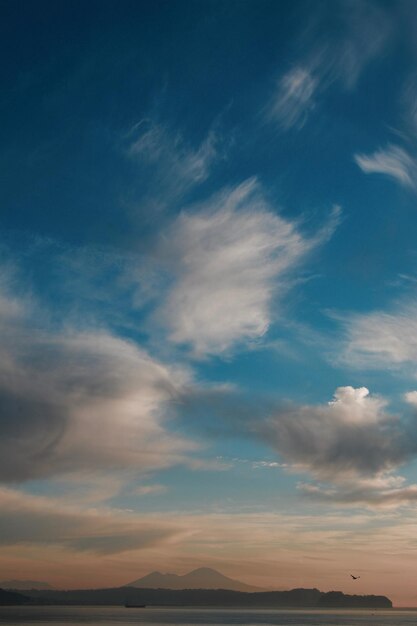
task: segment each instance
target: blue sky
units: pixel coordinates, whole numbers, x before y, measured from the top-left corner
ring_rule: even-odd
[[[335,2],[170,1],[28,2],[1,2],[2,97],[0,250],[1,398],[0,487],[4,553],[0,560],[0,578],[44,579],[60,587],[120,584],[156,568],[181,572],[206,564],[263,587],[317,586],[352,591],[346,572],[353,568],[361,574],[361,593],[387,593],[399,604],[416,604],[412,589],[404,588],[403,572],[412,567],[417,455],[417,402],[416,193],[417,189],[416,22],[412,2],[339,1]]]

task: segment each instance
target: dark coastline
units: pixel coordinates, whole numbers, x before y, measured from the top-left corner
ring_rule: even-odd
[[[187,607],[262,608],[308,608],[312,609],[341,608],[358,608],[389,609],[393,607],[390,599],[384,596],[374,595],[348,595],[338,591],[322,592],[317,589],[294,589],[289,591],[243,592],[219,589],[215,590],[207,589],[172,590],[168,589],[140,589],[132,587],[119,587],[117,588],[57,591],[37,591],[33,590],[25,591],[21,595],[22,601],[12,602],[16,604],[58,605],[99,606],[117,606],[125,603],[150,606],[168,607]]]

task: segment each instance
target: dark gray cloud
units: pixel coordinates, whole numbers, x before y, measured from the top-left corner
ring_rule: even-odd
[[[337,388],[332,402],[318,405],[279,405],[270,398],[249,398],[235,389],[199,390],[183,399],[183,414],[199,417],[193,423],[196,429],[203,429],[206,435],[217,438],[243,438],[261,441],[276,453],[284,471],[310,476],[316,482],[301,485],[299,492],[311,498],[342,504],[381,506],[408,504],[416,501],[417,485],[407,485],[405,479],[398,474],[402,465],[414,459],[417,454],[417,422],[414,416],[405,410],[400,417],[389,413],[385,400],[379,396],[372,396],[366,388],[355,388],[349,386]],[[406,395],[406,401],[415,407],[417,403],[417,392],[411,392]]]
[[[0,361],[0,481],[16,481],[84,470],[125,469],[149,470],[184,461],[186,453],[195,447],[191,442],[169,432],[166,427],[166,418],[174,401],[189,381],[189,374],[181,367],[169,367],[155,360],[134,344],[116,337],[105,331],[83,332],[77,330],[49,331],[40,330],[33,321],[9,315],[5,306],[1,321]]]
[[[270,418],[256,422],[255,433],[266,443],[274,448],[287,463],[290,471],[307,474],[319,482],[299,485],[300,493],[314,500],[351,506],[393,507],[417,503],[417,485],[408,483],[398,472],[402,465],[414,459],[417,454],[417,437],[416,420],[405,412],[401,419],[387,412],[386,403],[382,398],[371,396],[366,388],[341,387],[336,390],[334,400],[325,405],[294,407],[274,412]],[[409,392],[405,399],[410,404],[415,405],[416,392]]]
[[[0,489],[0,545],[21,545],[52,544],[79,551],[86,551],[102,554],[110,554],[154,546],[164,542],[181,532],[181,528],[167,522],[145,521],[137,515],[125,512],[104,509],[91,511],[69,506],[58,500],[33,496],[8,489]]]
[[[324,405],[295,407],[280,411],[258,425],[257,430],[260,437],[274,447],[285,460],[308,471],[322,479],[332,479],[349,476],[367,476],[389,471],[404,462],[411,453],[400,424],[396,418],[385,412],[385,403],[379,398],[370,397],[366,388],[355,389],[350,386],[337,389],[334,401]]]
[[[355,388],[348,386],[338,388],[332,401],[325,404],[309,405],[280,404],[271,397],[250,397],[234,388],[197,390],[183,398],[183,413],[188,416],[199,416],[193,426],[215,437],[241,437],[258,439],[277,452],[289,467],[310,473],[321,479],[351,476],[360,477],[369,477],[395,468],[411,458],[417,451],[413,434],[416,429],[413,420],[400,419],[386,410],[386,401],[378,396],[371,396],[366,388]]]

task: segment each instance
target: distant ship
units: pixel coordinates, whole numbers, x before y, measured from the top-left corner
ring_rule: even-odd
[[[144,608],[147,606],[144,604],[131,604],[127,602],[126,601],[125,606],[124,604],[125,608]]]

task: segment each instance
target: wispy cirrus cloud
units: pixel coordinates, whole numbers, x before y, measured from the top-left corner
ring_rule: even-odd
[[[143,179],[144,189],[150,200],[160,208],[177,201],[192,187],[205,181],[209,176],[212,166],[219,157],[220,137],[214,130],[210,130],[207,135],[197,147],[189,145],[181,133],[170,130],[167,125],[145,119],[134,125],[127,134],[126,139],[127,145],[126,154],[143,169],[144,175]]]
[[[342,0],[338,5],[338,14],[341,29],[339,36],[329,42],[328,53],[328,63],[330,79],[340,80],[346,89],[353,88],[368,65],[381,56],[393,32],[392,23],[395,18],[393,14],[385,10],[380,4],[367,0]]]
[[[305,275],[305,263],[309,254],[318,249],[332,236],[340,220],[340,207],[333,207],[323,225],[311,234],[304,234],[301,220],[283,218],[267,199],[262,186],[255,177],[235,186],[223,189],[199,204],[191,205],[173,218],[164,217],[158,235],[148,238],[144,247],[125,252],[91,246],[78,248],[61,246],[56,242],[48,240],[38,245],[32,254],[36,263],[36,254],[49,255],[51,261],[43,275],[47,277],[52,290],[59,296],[51,308],[65,316],[67,328],[115,327],[144,332],[158,350],[164,342],[164,353],[174,346],[186,346],[198,357],[216,354],[227,354],[236,347],[245,346],[262,338],[274,322],[285,317],[283,298]],[[9,293],[3,303],[3,309],[21,306],[13,294]],[[291,352],[282,341],[278,349]],[[117,335],[106,331],[107,336],[117,339]],[[113,306],[116,299],[121,306]]]
[[[313,75],[310,70],[300,66],[297,66],[282,76],[278,84],[276,94],[271,104],[269,111],[270,117],[278,120],[283,128],[287,130],[293,127],[300,129],[305,123],[309,114],[315,108],[315,95],[320,83],[319,78]]]
[[[389,144],[385,149],[381,149],[369,154],[355,154],[354,159],[357,164],[364,173],[369,174],[380,174],[386,176],[395,180],[403,186],[410,188],[415,189],[417,184],[417,163],[413,157],[401,147]]]
[[[335,2],[332,29],[336,35],[332,37],[327,33],[324,38],[319,27],[326,19],[325,11],[316,15],[315,22],[306,29],[308,40],[301,42],[301,47],[309,50],[294,63],[292,68],[283,74],[277,84],[275,92],[267,108],[268,119],[277,121],[284,130],[292,128],[301,129],[319,101],[334,83],[346,90],[352,89],[356,84],[360,76],[369,63],[380,55],[389,39],[391,31],[390,18],[382,8],[371,2],[352,1]],[[312,31],[314,34],[312,43],[310,39]]]
[[[404,366],[412,370],[417,368],[417,302],[412,301],[399,304],[390,311],[373,311],[361,314],[354,314],[340,318],[344,328],[344,335],[338,360],[351,366],[360,367],[392,369]]]
[[[294,278],[294,271],[309,252],[331,235],[338,220],[338,210],[324,229],[311,238],[304,237],[295,223],[281,217],[275,213],[264,198],[260,186],[254,178],[236,187],[222,191],[192,211],[182,212],[164,237],[159,253],[165,258],[173,279],[159,312],[160,319],[167,326],[171,343],[190,345],[197,356],[225,353],[238,343],[255,340],[263,336],[274,319],[279,316],[279,303]]]

